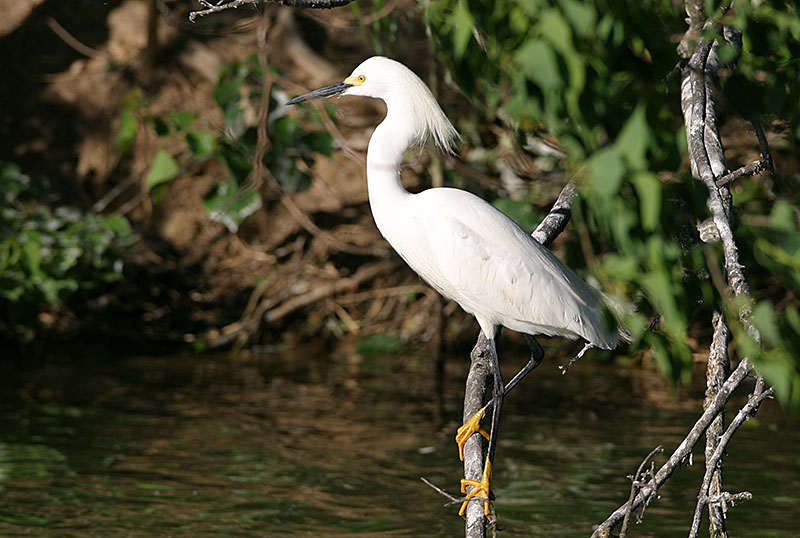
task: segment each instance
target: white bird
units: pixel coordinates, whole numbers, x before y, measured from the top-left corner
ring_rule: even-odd
[[[471,485],[467,498],[484,498],[484,512],[489,515],[490,479],[503,396],[542,360],[543,352],[532,335],[555,335],[573,339],[581,338],[588,342],[578,357],[591,347],[614,349],[617,344],[617,330],[608,323],[603,302],[594,290],[510,218],[492,205],[469,192],[452,188],[432,188],[416,194],[407,192],[401,182],[400,167],[406,150],[413,144],[422,144],[430,136],[443,151],[452,152],[458,134],[423,81],[402,63],[383,57],[373,57],[364,61],[344,80],[318,89],[290,100],[290,105],[321,97],[352,95],[383,99],[387,108],[386,116],[372,134],[367,150],[367,181],[370,205],[378,230],[414,271],[444,296],[455,301],[467,312],[473,314],[489,343],[494,379],[492,401],[459,429],[456,439],[463,460],[463,444],[476,431],[490,439],[481,482],[462,479],[462,492]],[[503,383],[494,340],[500,326],[523,333],[531,348],[531,357],[528,363],[507,385]],[[480,421],[490,405],[493,409],[490,436],[480,428]],[[468,501],[464,501],[460,512],[463,516]]]

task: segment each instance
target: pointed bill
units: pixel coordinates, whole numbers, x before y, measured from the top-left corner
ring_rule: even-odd
[[[329,97],[343,93],[344,91],[353,86],[354,85],[344,81],[340,81],[317,89],[289,100],[285,105],[292,105],[318,98]]]

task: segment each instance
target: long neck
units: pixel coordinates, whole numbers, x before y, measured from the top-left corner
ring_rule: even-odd
[[[386,118],[375,130],[369,142],[367,154],[367,180],[369,197],[375,219],[380,228],[379,216],[381,209],[385,208],[409,195],[401,183],[400,169],[405,151],[411,145],[412,135],[408,128],[404,128],[404,124],[401,120],[402,114],[398,115],[397,111],[389,108]]]

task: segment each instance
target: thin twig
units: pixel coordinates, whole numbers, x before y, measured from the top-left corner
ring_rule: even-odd
[[[264,314],[263,318],[266,323],[274,323],[292,312],[316,302],[324,298],[346,291],[351,291],[364,282],[368,281],[380,274],[396,267],[395,262],[383,261],[360,267],[352,276],[336,279],[330,282],[326,282],[316,285],[309,291],[300,295],[293,296],[275,308]]]
[[[444,506],[448,506],[461,503],[466,499],[462,498],[458,498],[450,494],[432,483],[424,477],[420,477],[420,480],[433,489],[442,496],[446,497],[449,501]]]
[[[716,186],[721,187],[727,185],[741,178],[757,175],[767,170],[771,170],[771,163],[764,159],[759,160],[739,168],[716,179]]]
[[[72,35],[61,25],[53,18],[51,17],[46,20],[47,26],[66,44],[77,52],[87,57],[92,58],[105,55],[103,53],[84,44]]]
[[[743,359],[731,373],[709,405],[695,423],[687,435],[657,472],[652,480],[655,490],[640,491],[630,505],[632,510],[649,500],[691,453],[693,448],[710,424],[727,402],[734,391],[751,372],[751,367],[748,359]],[[611,529],[622,521],[630,503],[626,503],[618,508],[603,522],[596,528],[592,535],[593,538],[608,538],[611,534]]]
[[[755,117],[751,119],[759,145],[761,157],[767,164],[767,169],[770,173],[774,173],[774,167],[772,157],[763,127],[759,118]]]
[[[643,469],[647,462],[657,453],[663,453],[663,448],[660,444],[652,450],[641,462],[635,474],[631,477],[632,483],[628,503],[628,508],[626,509],[620,533],[618,538],[624,538],[627,533],[631,514],[633,510],[633,501],[636,495],[643,485],[649,485],[652,480],[652,476],[650,481],[644,481]],[[651,467],[651,477],[652,475],[652,465]]]

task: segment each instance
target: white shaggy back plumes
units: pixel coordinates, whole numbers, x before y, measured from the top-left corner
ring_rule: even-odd
[[[413,142],[421,146],[430,135],[441,150],[448,153],[454,153],[455,143],[460,137],[425,83],[413,72],[401,63],[385,57],[376,56],[366,60],[353,71],[352,77],[365,76],[365,84],[349,89],[346,94],[363,95],[380,98],[386,102],[389,109],[405,115],[413,129]]]

